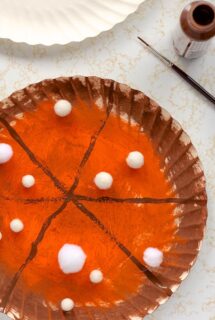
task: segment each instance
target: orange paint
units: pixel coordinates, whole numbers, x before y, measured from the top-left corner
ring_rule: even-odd
[[[49,301],[56,304],[62,299],[69,296],[79,305],[86,305],[90,303],[101,305],[105,303],[111,304],[119,300],[123,300],[133,293],[137,292],[141,284],[148,281],[145,276],[116,245],[113,241],[83,214],[73,203],[69,203],[67,207],[52,223],[39,246],[37,255],[25,269],[20,279],[23,283],[27,292],[32,291],[36,292]],[[93,197],[108,196],[120,198],[131,197],[169,197],[174,195],[160,168],[160,161],[154,151],[149,138],[134,125],[129,126],[125,121],[121,121],[111,114],[106,125],[99,138],[92,153],[81,174],[80,181],[75,193]],[[53,102],[45,102],[39,106],[37,111],[26,113],[22,120],[18,120],[14,128],[42,163],[48,166],[53,173],[64,185],[67,191],[72,184],[81,160],[90,142],[91,137],[106,117],[106,113],[95,106],[89,107],[82,103],[75,105],[70,116],[63,118],[59,118],[53,113]],[[174,241],[174,235],[176,228],[173,214],[174,206],[170,204],[144,204],[146,205],[111,203],[100,203],[83,201],[82,203],[96,215],[117,238],[121,242],[142,262],[143,251],[150,246],[157,247],[165,252]],[[0,243],[0,253],[1,261],[10,273],[17,271],[25,259],[36,236],[46,218],[60,206],[61,202],[30,204],[25,204],[15,201],[8,201],[0,199],[0,229],[3,234],[3,239]],[[11,162],[0,166],[0,179],[1,189],[4,196],[24,198],[57,197],[62,195],[49,178],[29,160],[25,153],[12,139],[4,128],[0,135],[1,142],[9,143],[13,146],[15,154]],[[81,245],[87,255],[86,264],[80,273],[69,275],[63,274],[58,266],[57,257],[58,252],[64,243],[72,243]],[[114,179],[113,186],[110,190],[104,191],[98,190],[93,183],[94,176],[101,171],[106,171],[112,174]],[[132,170],[126,164],[125,160],[129,152],[136,150],[143,152],[145,159],[145,164],[140,170]],[[13,234],[9,229],[10,220],[16,217],[22,219],[26,225],[23,233]],[[92,270],[97,268],[101,269],[104,275],[104,281],[100,284],[94,285],[89,282],[89,274]],[[21,186],[21,177],[25,174],[34,174],[36,181],[36,185],[28,191]],[[16,257],[12,254],[16,251]]]
[[[56,210],[60,203],[40,203],[32,205],[14,201],[10,201],[0,200],[0,229],[3,235],[3,237],[0,243],[0,257],[1,263],[5,264],[5,270],[10,273],[16,272],[21,265],[25,260],[29,252],[32,243],[36,237],[40,229],[42,224],[46,217]],[[24,230],[20,233],[17,234],[12,232],[10,229],[10,221],[16,218],[18,218],[22,220],[24,224]]]

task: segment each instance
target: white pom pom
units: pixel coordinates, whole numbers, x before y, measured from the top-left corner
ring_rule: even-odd
[[[23,222],[19,219],[13,219],[10,223],[10,228],[13,232],[17,233],[21,232],[24,228],[24,226]]]
[[[62,300],[61,303],[61,308],[64,312],[68,312],[72,310],[74,307],[74,302],[73,300],[69,298],[66,298]]]
[[[103,281],[103,273],[99,270],[93,270],[90,274],[90,281],[95,284],[99,283]]]
[[[57,116],[58,115],[60,117],[64,117],[70,114],[72,110],[72,106],[70,102],[66,100],[62,100],[64,99],[57,101],[54,106],[54,110]]]
[[[2,233],[0,231],[0,240],[2,240]]]
[[[7,162],[11,159],[13,155],[13,151],[12,147],[8,144],[4,143],[0,143],[0,164],[6,163]]]
[[[94,182],[97,187],[102,190],[106,190],[111,188],[113,182],[113,178],[112,177],[109,173],[105,172],[101,172],[97,174],[94,179]]]
[[[26,175],[22,177],[22,185],[26,188],[31,188],[35,183],[35,178],[31,175]]]
[[[65,274],[76,273],[82,270],[83,267],[85,263],[87,257],[85,253],[81,247],[77,245],[71,244],[65,244],[60,250],[58,254],[58,261],[60,268]]]
[[[130,168],[134,169],[138,169],[142,167],[144,164],[144,158],[143,154],[137,151],[134,151],[129,153],[127,158],[126,159],[127,164]]]
[[[155,268],[160,266],[163,261],[163,254],[159,249],[151,247],[148,247],[144,252],[143,259],[147,265],[149,265],[151,267],[155,267]]]

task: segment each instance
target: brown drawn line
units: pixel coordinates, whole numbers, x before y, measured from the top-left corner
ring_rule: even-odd
[[[21,266],[19,269],[15,274],[9,284],[5,294],[4,295],[0,304],[4,312],[6,307],[12,293],[22,273],[29,263],[34,259],[37,254],[38,245],[43,239],[47,230],[49,227],[53,219],[55,219],[59,214],[61,212],[65,209],[68,203],[69,202],[65,200],[57,210],[48,217],[47,218],[43,224],[35,240],[32,242],[30,251],[25,261]]]
[[[1,195],[0,194],[0,198],[1,200],[10,201],[14,201],[20,203],[18,202],[29,204],[39,203],[48,202],[56,202],[61,201],[65,199],[65,196],[57,197],[50,197],[30,198],[25,198],[9,197]]]
[[[106,111],[106,118],[102,121],[100,126],[91,138],[90,143],[81,161],[77,172],[75,177],[74,182],[70,189],[69,193],[74,193],[74,191],[77,187],[80,179],[82,169],[83,169],[90,157],[93,151],[97,141],[107,122],[109,118],[111,111],[113,107],[113,94],[109,95],[108,104]],[[112,92],[112,88],[110,86],[110,93]]]
[[[4,118],[0,117],[0,121],[7,130],[11,136],[22,148],[28,156],[32,162],[40,168],[53,182],[57,189],[58,189],[65,194],[66,192],[64,185],[59,181],[49,169],[48,167],[43,165],[36,157],[34,154],[25,143],[16,131]]]
[[[70,187],[69,193],[73,193],[76,188],[77,188],[80,178],[82,169],[83,169],[91,154],[93,150],[99,136],[106,124],[108,118],[106,118],[103,122],[102,120],[102,124],[100,127],[97,131],[91,138],[89,146],[86,151],[83,157],[79,166],[78,170],[71,188]]]
[[[169,197],[163,198],[144,197],[132,198],[133,197],[125,198],[121,198],[104,196],[100,197],[92,197],[79,194],[71,194],[73,195],[71,196],[79,201],[94,202],[103,203],[119,203],[142,204],[190,204],[195,203],[200,205],[204,205],[207,203],[207,199],[199,199],[194,197],[186,198],[171,198],[173,197],[167,198]],[[29,198],[7,197],[9,196],[0,195],[0,199],[2,200],[19,202],[29,204],[39,203],[46,202],[55,202],[62,201],[66,199],[66,196],[52,197]]]
[[[174,197],[166,198],[156,198],[150,197],[130,198],[126,198],[106,197],[107,196],[99,197],[92,197],[83,195],[75,194],[74,195],[75,199],[84,201],[89,202],[111,203],[120,203],[141,204],[187,204],[194,203],[202,205],[206,205],[207,201],[206,199],[198,199],[194,197],[186,198],[172,198]]]
[[[125,255],[135,264],[140,271],[142,271],[151,282],[163,290],[165,290],[168,295],[172,295],[172,291],[168,288],[163,286],[162,284],[156,276],[144,265],[140,262],[124,244],[119,241],[113,233],[104,225],[102,221],[97,218],[96,215],[80,202],[77,199],[73,198],[72,201],[78,209],[92,221],[108,236],[110,240],[112,240]]]

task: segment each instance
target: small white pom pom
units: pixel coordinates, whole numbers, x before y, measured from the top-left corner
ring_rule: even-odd
[[[103,281],[103,273],[99,270],[93,270],[90,274],[90,280],[92,283],[97,284]]]
[[[133,169],[137,169],[141,168],[144,164],[144,158],[143,154],[137,151],[134,151],[129,153],[127,159],[126,157],[126,162],[129,167]]]
[[[113,182],[113,178],[112,177],[109,173],[105,172],[101,172],[97,174],[94,179],[94,182],[97,187],[102,190],[106,190],[111,188]]]
[[[13,155],[13,151],[12,147],[8,144],[4,143],[0,143],[0,164],[6,163],[7,162],[11,159]]]
[[[163,261],[163,254],[159,249],[151,247],[150,247],[145,250],[143,255],[143,259],[147,265],[148,265],[155,268],[160,266]]]
[[[62,100],[64,99],[57,101],[54,106],[54,110],[57,116],[58,115],[60,117],[64,117],[70,114],[72,110],[72,106],[70,102],[67,100]]]
[[[31,175],[26,175],[22,177],[22,185],[26,188],[31,188],[35,183],[35,178]]]
[[[0,233],[0,240],[2,240],[2,236],[3,238],[1,231]]]
[[[58,254],[58,261],[60,268],[65,274],[76,273],[82,270],[83,267],[85,263],[87,257],[85,253],[81,247],[77,245],[71,244],[65,244],[60,250]]]
[[[23,222],[19,219],[13,219],[10,223],[10,228],[13,232],[17,233],[21,232],[24,228],[24,226]]]
[[[74,302],[73,300],[69,298],[66,298],[62,300],[61,303],[61,308],[64,312],[68,312],[72,310],[74,307]]]

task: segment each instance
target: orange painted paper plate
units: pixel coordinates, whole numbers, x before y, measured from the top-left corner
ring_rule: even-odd
[[[162,108],[143,93],[111,80],[78,76],[43,81],[16,92],[0,103],[0,143],[9,144],[13,150],[13,157],[6,163],[0,164],[0,230],[2,237],[0,241],[0,310],[13,319],[47,320],[54,319],[101,320],[106,319],[141,319],[167,300],[187,275],[197,256],[203,236],[207,216],[205,178],[197,153],[189,138],[178,123]],[[58,254],[65,243],[81,247],[87,259],[78,272],[64,273],[59,265]],[[68,100],[72,105],[72,112],[65,117],[58,117],[54,111],[54,104],[60,99]],[[137,169],[132,168],[125,162],[131,151],[139,151],[144,157],[144,164]],[[111,186],[104,191],[95,184],[95,176],[105,170],[113,179]],[[146,258],[146,251],[153,247],[160,255],[160,264]],[[23,186],[21,178],[26,175],[32,175],[35,179],[35,185],[28,189]],[[24,229],[18,233],[11,231],[11,223],[15,218],[22,221]],[[66,298],[71,299],[68,313],[61,302]],[[99,271],[100,280],[91,277],[94,270]]]

